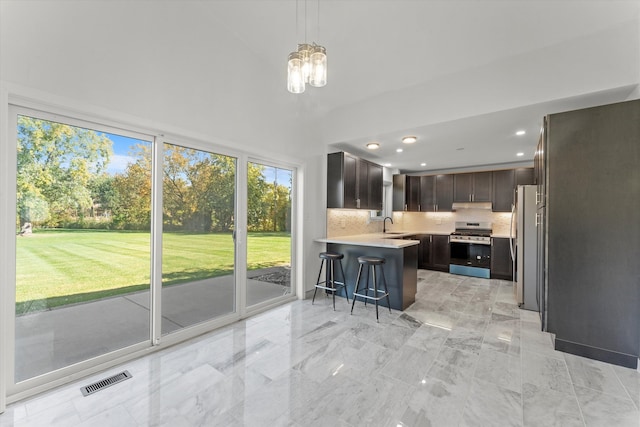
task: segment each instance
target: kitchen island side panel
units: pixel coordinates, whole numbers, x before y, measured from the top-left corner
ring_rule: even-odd
[[[631,101],[549,116],[548,137],[548,248],[548,331],[556,334],[555,341],[556,349],[629,367],[636,367],[640,346],[640,101]]]
[[[385,277],[389,291],[389,300],[392,309],[404,310],[414,303],[417,290],[417,257],[418,245],[409,246],[402,248],[390,248],[354,245],[337,243],[327,243],[327,251],[344,254],[343,267],[345,271],[347,289],[350,299],[353,294],[359,266],[357,258],[364,255],[386,258],[383,267]],[[382,299],[378,303],[387,307],[386,299]],[[344,296],[344,291],[338,291],[337,295]],[[363,267],[363,280],[366,278]],[[381,281],[378,289],[382,289]]]

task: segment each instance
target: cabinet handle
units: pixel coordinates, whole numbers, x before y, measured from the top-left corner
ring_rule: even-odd
[[[421,211],[421,206],[419,203],[418,207],[418,211]]]
[[[540,193],[537,190],[536,193],[536,204],[539,204],[540,203],[539,198]]]
[[[434,211],[438,211],[438,206],[436,203],[434,206]]]
[[[540,215],[541,214],[537,213],[535,215],[535,225],[537,228],[540,224],[539,219]]]
[[[356,199],[356,207],[359,208],[360,208],[360,199]]]
[[[408,210],[408,206],[406,203],[404,209],[406,211]]]

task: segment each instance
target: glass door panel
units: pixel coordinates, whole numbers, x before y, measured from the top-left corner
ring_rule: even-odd
[[[164,148],[163,176],[162,299],[162,333],[165,334],[236,311],[235,262],[235,244],[234,240],[236,183],[236,158],[165,143]]]
[[[292,241],[291,237],[292,221],[292,200],[293,170],[251,162],[248,162],[247,183],[248,204],[247,209],[247,303],[248,307],[292,293],[291,266]]]
[[[151,141],[45,119],[35,115],[17,115],[16,299],[15,310],[15,365],[14,378],[17,383],[118,349],[149,340],[150,334],[149,322],[151,187]]]

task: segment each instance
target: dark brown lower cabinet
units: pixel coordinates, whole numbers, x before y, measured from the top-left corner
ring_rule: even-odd
[[[491,267],[490,277],[496,279],[513,280],[513,265],[510,254],[510,238],[494,238],[491,239]]]
[[[422,234],[415,237],[421,241],[418,250],[418,268],[442,271],[448,271],[449,269],[450,252],[449,247],[449,235],[440,235]]]

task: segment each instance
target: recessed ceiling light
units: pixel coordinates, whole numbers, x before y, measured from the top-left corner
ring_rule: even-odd
[[[424,162],[419,165],[424,167],[425,165],[426,167],[426,162],[425,164]]]
[[[400,153],[404,151],[403,150],[402,148],[398,148],[397,150],[396,148],[396,152]]]
[[[386,163],[382,166],[389,167],[391,166],[391,163]]]
[[[417,141],[417,137],[415,136],[406,136],[402,138],[402,142],[406,144],[409,144],[414,143]]]
[[[517,156],[522,156],[525,154],[523,152],[519,152],[518,151]]]
[[[516,133],[516,135],[521,136],[526,134],[526,131],[524,130],[518,130]]]
[[[380,144],[376,143],[369,143],[365,146],[369,149],[372,150],[378,149],[380,146]]]

